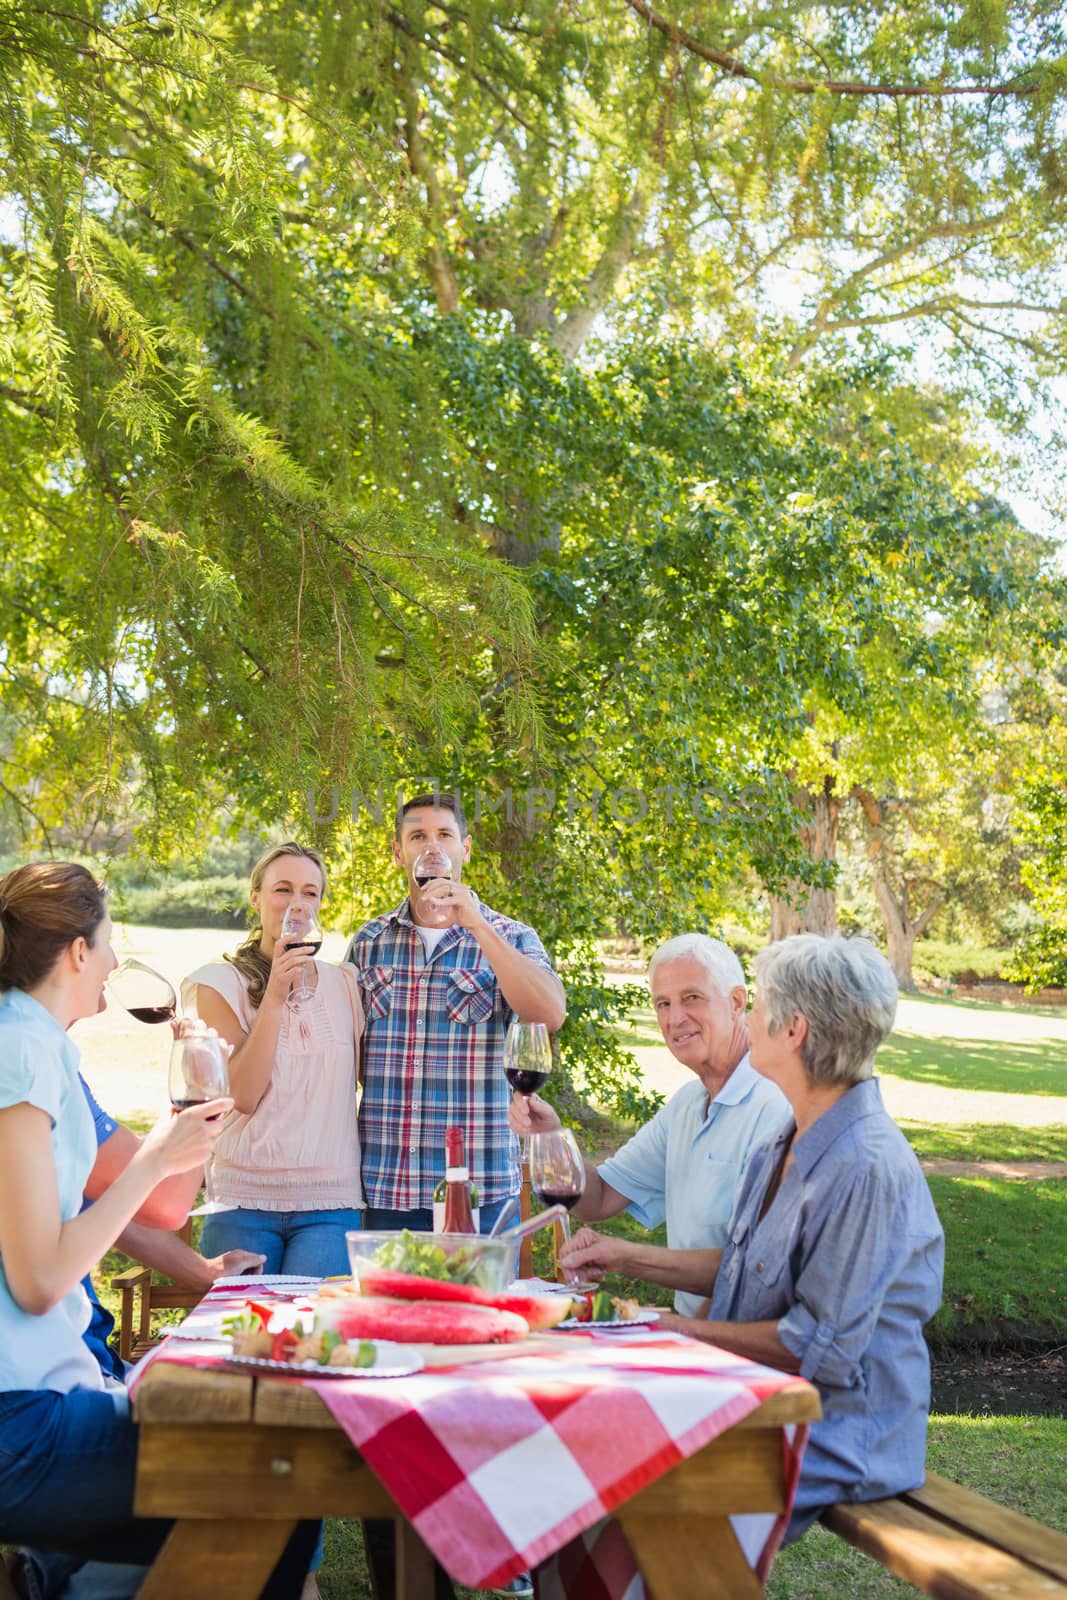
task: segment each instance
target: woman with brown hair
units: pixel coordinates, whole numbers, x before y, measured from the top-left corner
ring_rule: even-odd
[[[345,1232],[361,1227],[363,1201],[356,1113],[357,1056],[363,1016],[355,970],[309,959],[307,950],[285,948],[281,934],[286,912],[294,906],[317,914],[326,888],[325,864],[315,851],[290,840],[265,852],[251,874],[250,902],[259,919],[250,936],[233,957],[197,969],[182,982],[184,1003],[234,1046],[228,1071],[235,1105],[216,1144],[214,1175],[217,1197],[234,1208],[206,1218],[201,1246],[210,1256],[240,1247],[265,1255],[264,1272],[314,1276],[338,1275],[348,1271]],[[312,995],[295,1009],[288,1002],[302,975]]]
[[[152,1560],[170,1525],[132,1516],[137,1434],[122,1385],[106,1378],[82,1338],[91,1310],[80,1281],[162,1181],[204,1167],[219,1127],[209,1120],[230,1109],[232,1102],[221,1098],[161,1119],[96,1203],[82,1212],[83,1187],[97,1157],[93,1120],[78,1077],[78,1051],[66,1032],[73,1023],[104,1008],[104,982],[115,964],[104,891],[81,865],[46,862],[26,865],[0,878],[0,1544],[26,1544],[68,1556],[60,1572],[43,1560],[36,1573],[38,1589],[51,1594],[83,1560],[139,1564]],[[295,1535],[267,1590],[273,1597],[299,1593],[316,1532],[314,1523]]]

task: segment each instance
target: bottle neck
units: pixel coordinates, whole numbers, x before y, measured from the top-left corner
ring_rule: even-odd
[[[466,1168],[465,1144],[463,1130],[454,1126],[446,1130],[445,1141],[446,1170]]]

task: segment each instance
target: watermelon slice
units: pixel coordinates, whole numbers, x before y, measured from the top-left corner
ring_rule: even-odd
[[[549,1330],[573,1314],[573,1304],[571,1298],[564,1294],[543,1293],[532,1295],[502,1293],[491,1297],[490,1305],[495,1309],[520,1316],[525,1320],[532,1332]]]
[[[571,1300],[565,1295],[547,1294],[528,1295],[504,1293],[493,1294],[477,1286],[432,1279],[361,1263],[359,1273],[361,1289],[365,1294],[417,1301],[433,1301],[489,1307],[523,1317],[531,1330],[538,1331],[551,1328],[572,1314]]]
[[[340,1302],[330,1307],[329,1316],[331,1322],[343,1339],[386,1339],[403,1342],[455,1345],[514,1342],[527,1336],[530,1327],[523,1318],[507,1311],[481,1306],[433,1300],[397,1300],[364,1297]]]
[[[360,1261],[358,1269],[360,1290],[364,1294],[412,1300],[433,1300],[482,1305],[495,1304],[495,1298],[487,1291],[477,1286],[430,1278],[377,1266],[370,1262]]]

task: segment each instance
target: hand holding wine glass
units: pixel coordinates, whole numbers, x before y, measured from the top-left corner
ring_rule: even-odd
[[[229,1091],[227,1063],[229,1050],[215,1032],[194,1021],[183,1023],[172,1045],[169,1073],[169,1088],[171,1103],[178,1112],[227,1096]],[[206,1203],[192,1211],[191,1215],[202,1215],[232,1209],[229,1205],[217,1200],[213,1187],[210,1162],[205,1170]],[[221,1112],[207,1120],[216,1121]]]
[[[127,959],[112,971],[105,984],[108,995],[115,1000],[137,1020],[149,1024],[173,1021],[177,1011],[177,996],[174,988],[168,979],[153,969],[134,959]]]
[[[435,926],[449,926],[452,920],[450,910],[435,907],[435,897],[421,892],[434,882],[444,880],[451,882],[453,875],[452,863],[446,853],[437,846],[430,846],[419,853],[413,864],[412,876],[420,892],[418,896],[418,911],[427,924]]]
[[[584,1193],[586,1181],[585,1163],[573,1134],[569,1129],[560,1128],[547,1132],[530,1135],[528,1153],[531,1187],[545,1206],[559,1204],[571,1210]],[[561,1223],[564,1241],[570,1241],[569,1219],[565,1217]],[[574,1273],[568,1273],[568,1281],[573,1281]]]
[[[306,951],[313,957],[317,954],[322,944],[323,934],[314,909],[295,900],[286,908],[279,941],[283,949]],[[307,965],[302,965],[299,985],[291,990],[286,1003],[295,1010],[312,998],[314,992],[308,985]]]

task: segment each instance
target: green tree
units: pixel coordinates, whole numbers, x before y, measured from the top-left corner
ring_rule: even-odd
[[[5,782],[24,818],[140,816],[162,853],[226,796],[261,816],[298,811],[303,790],[428,771],[477,780],[496,793],[542,781],[587,809],[550,833],[523,809],[492,837],[511,894],[552,901],[555,938],[588,975],[594,935],[614,918],[644,937],[724,911],[731,882],[751,864],[772,888],[826,880],[800,846],[787,800],[824,749],[930,729],[963,688],[925,621],[936,607],[970,640],[1030,580],[1044,592],[1042,564],[973,495],[957,399],[977,361],[982,403],[1000,416],[1026,407],[1026,385],[1060,369],[1062,20],[1053,6],[747,11],[690,6],[665,22],[639,5],[480,4],[196,5],[102,7],[79,0],[61,10],[31,3],[0,21],[0,125],[10,220],[0,243],[0,424],[9,471],[1,485]],[[878,358],[878,330],[908,323],[937,332],[956,387],[938,411]],[[597,790],[660,789],[662,815],[586,822]]]
[[[33,5],[7,15],[2,32],[4,160],[13,225],[3,246],[2,435],[8,470],[0,494],[5,696],[10,790],[52,791],[43,811],[69,813],[87,789],[111,806],[129,781],[148,789],[161,827],[193,828],[205,796],[236,789],[248,805],[270,812],[320,770],[368,773],[379,758],[383,728],[432,744],[465,704],[467,663],[489,652],[511,680],[501,699],[503,725],[516,737],[536,724],[526,676],[534,642],[527,592],[441,507],[436,485],[418,480],[438,427],[432,383],[417,353],[383,306],[350,326],[338,321],[286,227],[321,233],[322,196],[310,221],[293,220],[304,201],[293,149],[314,129],[318,175],[343,206],[366,183],[374,190],[382,244],[404,230],[403,196],[392,160],[340,115],[285,90],[188,5],[161,17],[146,9],[76,6],[62,13]]]

